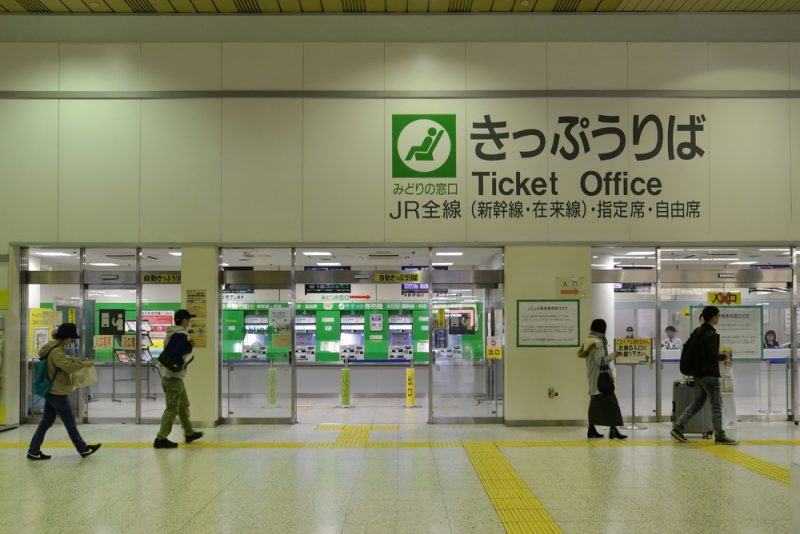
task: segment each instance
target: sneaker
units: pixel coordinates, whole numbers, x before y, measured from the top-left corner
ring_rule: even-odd
[[[93,445],[88,445],[86,450],[79,454],[83,457],[87,457],[93,454],[100,448],[101,448],[102,444],[98,443]]]
[[[27,452],[27,459],[30,460],[34,461],[41,460],[48,460],[52,457],[50,455],[46,455],[40,451],[36,453]]]
[[[737,445],[739,442],[736,440],[725,435],[716,438],[715,441],[716,444],[725,445]]]
[[[172,442],[165,438],[156,438],[153,445],[157,449],[170,449],[178,447],[178,443]]]
[[[186,436],[185,437],[186,443],[188,444],[193,442],[203,437],[204,434],[201,432],[195,432],[191,434]]]
[[[682,432],[675,428],[673,428],[670,433],[671,436],[676,440],[681,443],[688,443],[688,439],[684,436]]]

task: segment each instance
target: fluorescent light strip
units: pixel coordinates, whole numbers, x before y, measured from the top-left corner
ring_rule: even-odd
[[[759,249],[760,252],[789,252],[789,248],[765,248],[763,249]]]
[[[665,262],[683,262],[696,261],[700,261],[700,259],[698,258],[665,258],[660,261]]]
[[[341,263],[339,262],[317,262],[316,265],[319,266],[341,266]]]
[[[170,255],[178,257],[182,256],[182,252],[178,251],[172,251],[168,253],[170,254]]]
[[[34,255],[45,257],[69,257],[73,255],[73,254],[62,252],[34,252]]]
[[[432,266],[452,266],[453,264],[453,262],[434,262],[433,261]]]
[[[463,256],[464,252],[436,252],[435,255],[438,256]]]
[[[739,261],[739,258],[702,258],[701,261],[717,261],[728,262],[730,263]]]
[[[759,262],[753,261],[736,261],[729,264],[734,265],[751,265],[756,264]]]
[[[99,262],[97,263],[89,263],[90,266],[101,267],[117,267],[120,265],[116,263],[109,263]]]
[[[642,256],[655,255],[655,251],[631,251],[633,252],[628,252],[627,251],[626,256]]]
[[[308,256],[331,256],[333,255],[329,252],[319,251],[311,251],[305,252],[304,250],[303,255]]]

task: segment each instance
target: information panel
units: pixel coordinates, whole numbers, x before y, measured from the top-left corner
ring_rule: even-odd
[[[577,347],[580,343],[580,305],[579,300],[517,300],[517,347]]]
[[[761,306],[732,306],[730,307],[720,307],[720,321],[715,328],[720,335],[721,341],[721,347],[728,347],[732,349],[732,360],[750,360],[762,358],[762,345],[763,335],[762,316],[763,310]],[[692,311],[692,317],[695,322],[703,307],[693,306]]]

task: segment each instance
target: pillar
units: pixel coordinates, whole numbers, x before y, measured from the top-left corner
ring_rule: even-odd
[[[219,253],[217,247],[205,246],[182,247],[181,267],[182,305],[186,307],[186,296],[188,290],[204,290],[206,294],[206,347],[195,346],[193,350],[194,360],[189,367],[185,382],[191,406],[191,419],[194,425],[200,428],[212,427],[219,423],[220,415],[219,367],[220,361],[218,349],[219,313]]]
[[[20,310],[20,286],[18,264],[19,266],[19,248],[10,246],[7,269],[7,278],[2,282],[4,286],[7,279],[8,308],[5,312],[5,334],[2,381],[2,396],[0,396],[0,425],[13,426],[18,425],[20,421],[20,386],[21,366],[20,337],[21,333]]]

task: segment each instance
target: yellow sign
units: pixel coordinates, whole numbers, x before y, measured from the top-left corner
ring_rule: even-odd
[[[93,346],[94,350],[113,350],[113,336],[109,335],[97,335],[93,337]]]
[[[190,314],[195,315],[198,317],[206,317],[207,313],[207,293],[205,289],[197,290],[191,290],[187,289],[185,295],[186,308]]]
[[[204,318],[198,317],[191,320],[190,333],[190,338],[193,342],[193,348],[205,348],[207,345],[207,340],[206,319]]]
[[[137,335],[122,335],[121,338],[121,348],[125,350],[136,350]]]
[[[51,310],[39,308],[31,308],[29,311],[29,321],[27,351],[30,356],[36,355],[41,347],[42,347],[52,339],[53,330],[62,323],[62,316],[60,312],[55,312]]]
[[[412,368],[406,368],[406,407],[414,407],[415,397],[415,370]]]
[[[444,308],[439,308],[437,311],[437,317],[436,324],[437,328],[446,328],[447,326],[446,313]]]
[[[631,338],[627,339],[615,339],[615,363],[620,364],[642,364],[650,362],[652,351],[652,340],[649,338]]]
[[[421,274],[418,272],[409,272],[407,273],[376,273],[374,276],[374,281],[380,283],[419,283],[421,280]]]
[[[739,305],[742,303],[741,296],[741,292],[707,292],[707,303],[710,305]]]
[[[142,273],[141,277],[142,279],[142,283],[159,284],[181,284],[181,272],[163,272],[161,273]]]
[[[499,341],[497,337],[487,337],[486,354],[486,359],[502,359],[502,346]]]

